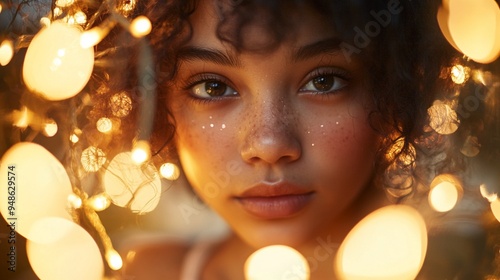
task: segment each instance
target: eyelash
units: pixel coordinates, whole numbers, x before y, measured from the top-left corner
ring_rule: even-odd
[[[321,67],[323,68],[318,68],[309,73],[305,80],[307,81],[299,88],[299,93],[306,93],[314,95],[322,95],[326,97],[332,94],[336,94],[347,87],[350,79],[350,76],[348,72],[341,69],[328,67]],[[193,101],[204,103],[216,102],[227,98],[231,96],[215,96],[207,98],[198,96],[192,92],[194,87],[208,82],[216,82],[225,84],[228,87],[234,89],[229,80],[222,76],[210,73],[203,73],[187,80],[181,88],[189,93]],[[339,89],[324,92],[304,89],[304,88],[315,79],[324,76],[329,76],[332,75],[336,79],[342,79],[347,85],[343,86]]]

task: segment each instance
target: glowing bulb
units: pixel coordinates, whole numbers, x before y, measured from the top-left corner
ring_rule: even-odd
[[[67,210],[67,198],[72,192],[71,183],[65,169],[58,159],[43,147],[37,144],[28,142],[22,142],[12,146],[3,156],[0,162],[0,183],[7,190],[6,186],[13,186],[7,182],[16,180],[16,193],[8,201],[7,196],[1,195],[5,199],[0,199],[0,211],[5,219],[9,217],[22,217],[22,223],[17,224],[16,231],[25,237],[30,238],[29,233],[35,222],[46,217],[60,217],[69,220],[73,220]]]
[[[165,178],[169,180],[177,180],[180,175],[180,171],[177,165],[176,165],[172,163],[164,163],[160,168],[160,175]]]
[[[2,11],[2,4],[0,2],[0,14]]]
[[[70,137],[70,141],[73,143],[77,143],[79,141],[79,137],[75,134],[71,134]]]
[[[145,162],[150,159],[151,153],[149,143],[150,142],[143,140],[141,140],[136,142],[132,151],[131,157],[134,162],[139,165],[144,163]]]
[[[39,221],[34,225],[30,235],[34,237],[27,240],[26,247],[27,255],[31,266],[33,270],[40,279],[63,280],[67,279],[88,280],[101,280],[104,275],[104,267],[101,254],[96,243],[89,233],[77,224],[71,221],[54,217],[49,217]]]
[[[96,211],[102,211],[108,208],[109,207],[111,202],[110,201],[108,197],[104,194],[98,194],[89,198],[89,205]]]
[[[476,61],[482,63],[489,63],[495,60],[500,54],[500,10],[497,4],[494,0],[477,0],[473,1],[467,0],[449,0],[449,9],[448,26],[450,34],[457,47],[467,56]]]
[[[466,82],[468,78],[469,74],[468,75],[469,69],[467,68],[462,65],[454,65],[451,70],[451,76],[450,74],[452,81],[456,84],[462,84]]]
[[[116,250],[108,250],[105,255],[106,260],[110,268],[114,270],[118,270],[122,268],[123,262],[121,257]]]
[[[111,110],[112,114],[117,117],[124,117],[128,115],[132,109],[132,101],[130,97],[124,92],[119,92],[121,93],[114,94],[110,99],[109,103]]]
[[[33,117],[33,113],[26,107],[22,107],[21,111],[15,111],[13,114],[13,116],[14,120],[13,125],[20,128],[27,128],[31,122],[31,121]]]
[[[309,279],[310,275],[309,267],[306,259],[296,250],[290,247],[282,245],[272,245],[260,249],[255,252],[246,260],[244,269],[245,271],[246,280],[258,280],[281,279],[290,279],[305,280]]]
[[[76,23],[79,24],[85,24],[87,20],[87,18],[86,14],[81,11],[77,11],[79,12],[76,12],[73,16],[75,20]]]
[[[485,184],[481,184],[483,185],[480,185],[480,191],[481,195],[485,198],[491,203],[497,200],[498,199],[498,195],[495,193],[490,193],[486,185]]]
[[[56,122],[54,120],[51,119],[47,121],[46,122],[44,125],[43,132],[47,137],[52,137],[56,134],[58,130],[58,126]]]
[[[62,100],[70,98],[79,93],[85,86],[90,78],[93,69],[94,61],[94,53],[93,48],[81,48],[80,41],[81,30],[74,26],[71,26],[58,21],[52,23],[49,27],[43,28],[33,39],[28,48],[24,62],[23,69],[23,78],[28,88],[32,91],[40,94],[48,100]]]
[[[104,152],[100,149],[96,147],[92,146],[90,146],[83,151],[81,157],[81,162],[84,169],[88,172],[95,172],[99,170],[106,162],[106,156]]]
[[[132,161],[131,152],[126,153],[120,153],[113,158],[107,167],[103,175],[103,183],[106,193],[115,205],[122,207],[129,207],[133,212],[144,213],[154,210],[159,203],[161,191],[161,180],[155,167],[151,164],[146,164],[139,166]]]
[[[435,177],[430,186],[430,190],[428,198],[430,204],[433,209],[439,212],[446,212],[452,210],[455,206],[460,198],[462,191],[462,187],[460,182],[455,176],[448,174],[441,174]]]
[[[3,66],[7,65],[11,60],[14,54],[14,48],[13,43],[11,40],[5,39],[0,45],[0,65]]]
[[[42,25],[45,28],[49,26],[50,26],[51,22],[49,18],[47,17],[42,17],[40,20],[41,27]]]
[[[334,268],[341,279],[358,280],[366,279],[377,280],[414,280],[422,266],[426,254],[427,244],[427,232],[425,223],[421,215],[414,209],[409,206],[401,205],[392,205],[378,209],[367,216],[356,225],[346,237],[338,250]]]
[[[433,104],[427,111],[430,120],[429,123],[430,127],[440,134],[445,135],[451,134],[455,132],[458,128],[460,123],[456,112],[448,105],[439,101]]]
[[[72,193],[73,194],[68,195],[68,199],[67,197],[68,202],[72,208],[77,209],[81,208],[82,204],[82,199],[76,195]]]
[[[151,32],[152,26],[150,21],[147,17],[143,16],[138,16],[138,17],[134,19],[131,23],[130,27],[130,31],[133,36],[139,38],[147,35]]]
[[[113,126],[112,121],[108,118],[100,118],[97,122],[96,124],[97,130],[103,133],[108,133],[112,130]]]
[[[105,33],[103,31],[100,27],[95,27],[82,33],[80,37],[80,44],[82,48],[87,49],[91,48],[96,45],[105,37]]]

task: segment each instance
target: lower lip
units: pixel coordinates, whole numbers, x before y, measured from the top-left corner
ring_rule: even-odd
[[[275,196],[271,197],[249,197],[237,198],[238,201],[247,212],[257,217],[265,219],[277,219],[290,217],[301,211],[309,202],[312,199],[313,193],[306,193],[308,194]]]

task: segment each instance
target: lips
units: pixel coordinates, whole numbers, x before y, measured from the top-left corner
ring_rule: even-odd
[[[264,219],[278,219],[290,217],[304,209],[314,196],[314,192],[286,183],[278,183],[276,184],[259,184],[247,190],[235,198],[246,212],[256,217]]]

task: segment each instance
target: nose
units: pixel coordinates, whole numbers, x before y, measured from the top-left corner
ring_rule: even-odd
[[[241,149],[241,157],[247,162],[253,164],[261,163],[270,164],[286,163],[295,161],[300,158],[302,151],[301,143],[297,133],[298,122],[298,118],[290,105],[282,99],[276,98],[270,98],[259,102],[256,102],[249,106],[249,113],[246,115],[241,127],[243,142]]]

